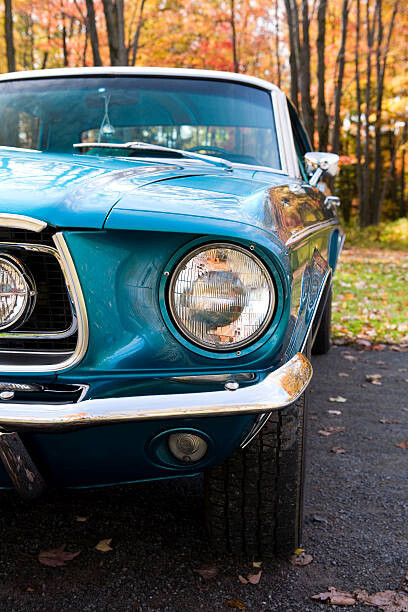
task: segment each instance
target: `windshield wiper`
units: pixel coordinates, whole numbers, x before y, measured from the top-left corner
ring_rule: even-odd
[[[216,166],[232,171],[233,167],[227,162],[216,157],[203,155],[196,153],[179,149],[157,145],[143,142],[135,141],[136,142],[118,143],[105,143],[91,142],[77,143],[73,144],[73,149],[90,148],[100,148],[115,149],[157,151],[169,152],[184,158],[197,159]]]

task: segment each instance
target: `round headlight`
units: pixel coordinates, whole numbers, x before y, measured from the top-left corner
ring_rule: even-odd
[[[226,244],[214,244],[199,248],[188,254],[178,265],[171,276],[168,298],[171,312],[176,325],[183,334],[196,344],[206,349],[222,351],[232,351],[254,342],[265,330],[272,318],[275,300],[275,290],[271,275],[259,258],[238,246]]]
[[[31,291],[22,268],[16,260],[4,257],[0,257],[0,330],[5,329],[17,323],[24,315],[27,311],[31,297]]]

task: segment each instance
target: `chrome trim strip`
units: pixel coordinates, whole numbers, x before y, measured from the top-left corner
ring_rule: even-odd
[[[327,282],[331,280],[332,272],[330,267],[326,272],[320,287],[318,295],[316,299],[316,302],[314,310],[313,315],[307,327],[305,338],[303,342],[300,350],[303,352],[305,350],[306,344],[308,340],[309,335],[312,329],[313,323],[317,313],[321,299],[325,290]],[[312,344],[314,339],[312,338]]]
[[[0,213],[0,227],[12,228],[17,229],[23,229],[32,231],[36,232],[40,232],[48,226],[46,222],[22,215],[7,213]]]
[[[82,360],[85,355],[88,348],[89,336],[88,319],[86,307],[80,283],[71,254],[66,243],[62,233],[58,232],[53,236],[53,240],[56,246],[61,259],[61,266],[74,308],[77,316],[78,332],[78,337],[77,346],[74,352],[68,360],[60,364],[57,368],[52,368],[59,370],[66,369],[72,367]]]
[[[72,324],[68,329],[55,332],[41,332],[35,333],[27,331],[28,332],[0,332],[0,339],[44,339],[49,339],[56,340],[68,337],[77,331],[78,326],[76,314],[72,306],[72,300],[71,293],[67,284],[67,287],[71,304],[72,320]],[[59,265],[64,274],[62,261],[61,257],[57,249],[45,245],[41,245],[22,243],[8,243],[0,242],[0,248],[13,249],[41,252],[51,255],[57,259]]]
[[[85,400],[75,405],[20,404],[7,402],[0,404],[0,427],[6,430],[35,430],[50,431],[108,424],[160,419],[187,418],[241,414],[253,414],[270,412],[292,404],[302,394],[312,378],[312,366],[304,355],[299,353],[278,369],[268,374],[265,379],[257,384],[233,391],[227,390],[200,393],[96,399]]]
[[[286,241],[285,246],[292,246],[297,243],[318,231],[323,230],[335,225],[339,225],[339,220],[336,218],[331,219],[314,224],[292,234],[290,238]]]

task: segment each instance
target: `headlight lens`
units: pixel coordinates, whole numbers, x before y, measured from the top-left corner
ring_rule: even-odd
[[[263,333],[272,318],[275,300],[275,289],[270,273],[258,257],[237,246],[226,244],[215,244],[197,249],[186,256],[177,267],[172,275],[169,290],[169,302],[172,315],[178,328],[192,341],[202,347],[212,350],[232,351],[251,343]]]
[[[18,263],[4,257],[0,257],[0,330],[10,327],[18,321],[25,314],[30,298],[30,290],[23,272]]]

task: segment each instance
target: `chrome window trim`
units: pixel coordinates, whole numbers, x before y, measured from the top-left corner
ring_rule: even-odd
[[[10,228],[17,229],[23,229],[32,231],[36,232],[40,232],[48,226],[46,222],[22,215],[9,213],[0,213],[0,227]]]
[[[53,372],[64,370],[71,368],[84,358],[88,345],[89,339],[88,318],[84,299],[78,276],[69,250],[62,233],[58,232],[52,237],[56,248],[50,247],[43,245],[28,245],[16,243],[11,243],[23,247],[28,247],[32,250],[36,250],[50,253],[56,257],[63,273],[70,299],[73,305],[73,309],[76,314],[78,338],[76,347],[74,351],[70,353],[68,358],[57,364],[39,365],[31,364],[22,366],[10,365],[0,365],[1,372],[11,372],[15,373],[24,372],[38,373]],[[22,225],[26,219],[30,219],[30,226],[25,226],[24,229],[31,229],[36,226],[41,227],[33,231],[40,231],[44,229],[43,222],[39,221],[36,225],[35,220],[22,216]],[[13,215],[11,221],[12,225],[6,227],[16,227],[14,224],[19,222],[18,215]],[[23,350],[22,354],[34,354]],[[44,334],[40,337],[45,338]],[[7,353],[12,351],[4,351]]]
[[[190,78],[224,80],[238,82],[251,85],[271,91],[281,91],[277,86],[267,81],[257,77],[224,71],[197,69],[150,67],[80,67],[78,68],[64,68],[24,71],[4,74],[0,75],[0,81],[11,81],[23,79],[83,76],[114,76],[118,75],[129,76],[145,76]]]

